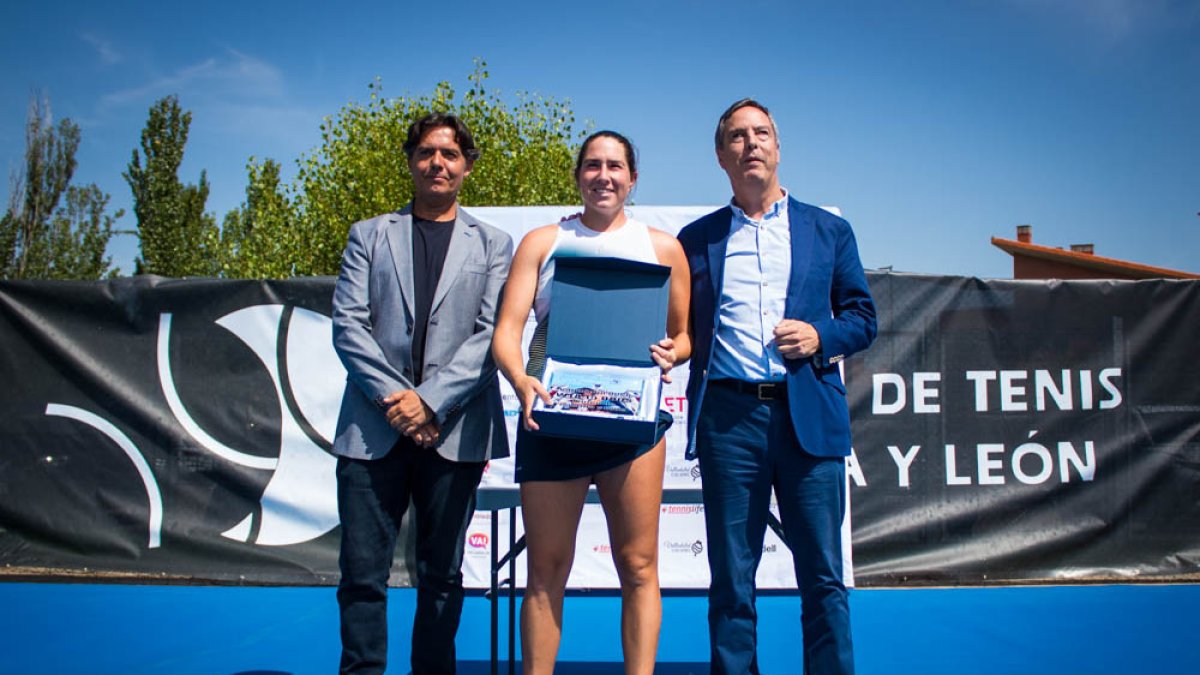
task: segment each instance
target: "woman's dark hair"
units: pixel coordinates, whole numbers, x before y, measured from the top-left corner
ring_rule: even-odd
[[[455,135],[455,140],[462,150],[464,157],[473,162],[479,158],[481,154],[480,150],[476,147],[472,136],[466,124],[455,115],[442,112],[431,112],[413,122],[408,129],[408,134],[402,148],[407,158],[411,160],[412,156],[424,135],[435,128],[446,127],[452,129]]]
[[[612,138],[622,144],[625,152],[627,164],[631,175],[637,173],[637,166],[636,151],[631,141],[620,133],[610,130],[600,130],[589,135],[583,142],[578,151],[574,171],[574,178],[578,180],[585,154],[590,143],[599,138],[604,137]]]

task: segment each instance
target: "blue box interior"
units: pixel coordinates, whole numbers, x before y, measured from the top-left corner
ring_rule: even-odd
[[[547,356],[558,361],[583,364],[594,363],[635,366],[653,366],[648,347],[665,336],[670,271],[670,267],[621,259],[620,258],[556,258],[547,341]]]

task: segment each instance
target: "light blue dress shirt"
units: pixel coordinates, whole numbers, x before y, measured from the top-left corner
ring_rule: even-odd
[[[773,330],[783,320],[791,265],[791,254],[787,194],[785,189],[783,198],[772,204],[761,220],[751,220],[736,204],[732,204],[733,215],[725,259],[714,351],[709,373],[710,379],[728,378],[756,382],[782,381],[786,372],[782,357],[775,344]]]

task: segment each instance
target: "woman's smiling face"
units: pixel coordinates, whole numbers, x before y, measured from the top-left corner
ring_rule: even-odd
[[[625,145],[615,138],[608,136],[598,136],[590,141],[584,151],[577,175],[577,184],[586,209],[591,209],[607,212],[622,209],[636,180],[636,173],[631,170],[630,163]]]

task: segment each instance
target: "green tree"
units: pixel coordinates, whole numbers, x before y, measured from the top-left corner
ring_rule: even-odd
[[[298,265],[312,267],[305,257],[309,249],[301,236],[301,229],[295,225],[295,211],[280,182],[280,165],[270,158],[258,164],[252,156],[247,166],[248,182],[244,204],[226,215],[220,233],[221,267],[222,276],[234,278],[280,278],[294,276]]]
[[[123,212],[110,215],[106,212],[109,196],[93,184],[81,188],[69,185],[76,166],[75,155],[81,138],[79,127],[66,118],[53,125],[49,104],[36,96],[31,100],[26,130],[25,162],[21,172],[14,176],[9,207],[0,219],[0,270],[5,278],[26,279],[95,279],[116,274],[105,251],[113,233],[113,223]],[[66,204],[60,206],[65,194]]]
[[[411,122],[428,111],[446,111],[460,116],[469,126],[482,153],[459,197],[463,205],[536,205],[576,203],[579,197],[571,174],[575,149],[586,132],[574,130],[575,118],[568,103],[518,91],[516,105],[510,108],[496,92],[486,90],[486,63],[477,59],[466,94],[459,99],[450,83],[439,83],[431,95],[384,98],[380,81],[370,84],[367,104],[349,103],[321,125],[322,145],[299,161],[289,222],[300,248],[292,253],[295,274],[337,274],[350,223],[399,208],[411,199],[411,182],[401,147]]]
[[[141,134],[141,156],[136,148],[124,176],[131,189],[142,255],[135,261],[137,273],[170,276],[215,276],[220,268],[219,251],[215,246],[219,241],[219,233],[214,217],[204,211],[209,189],[204,170],[197,185],[185,185],[179,181],[178,171],[183,159],[192,114],[180,108],[177,97],[172,95],[159,100],[150,108],[147,122]]]

